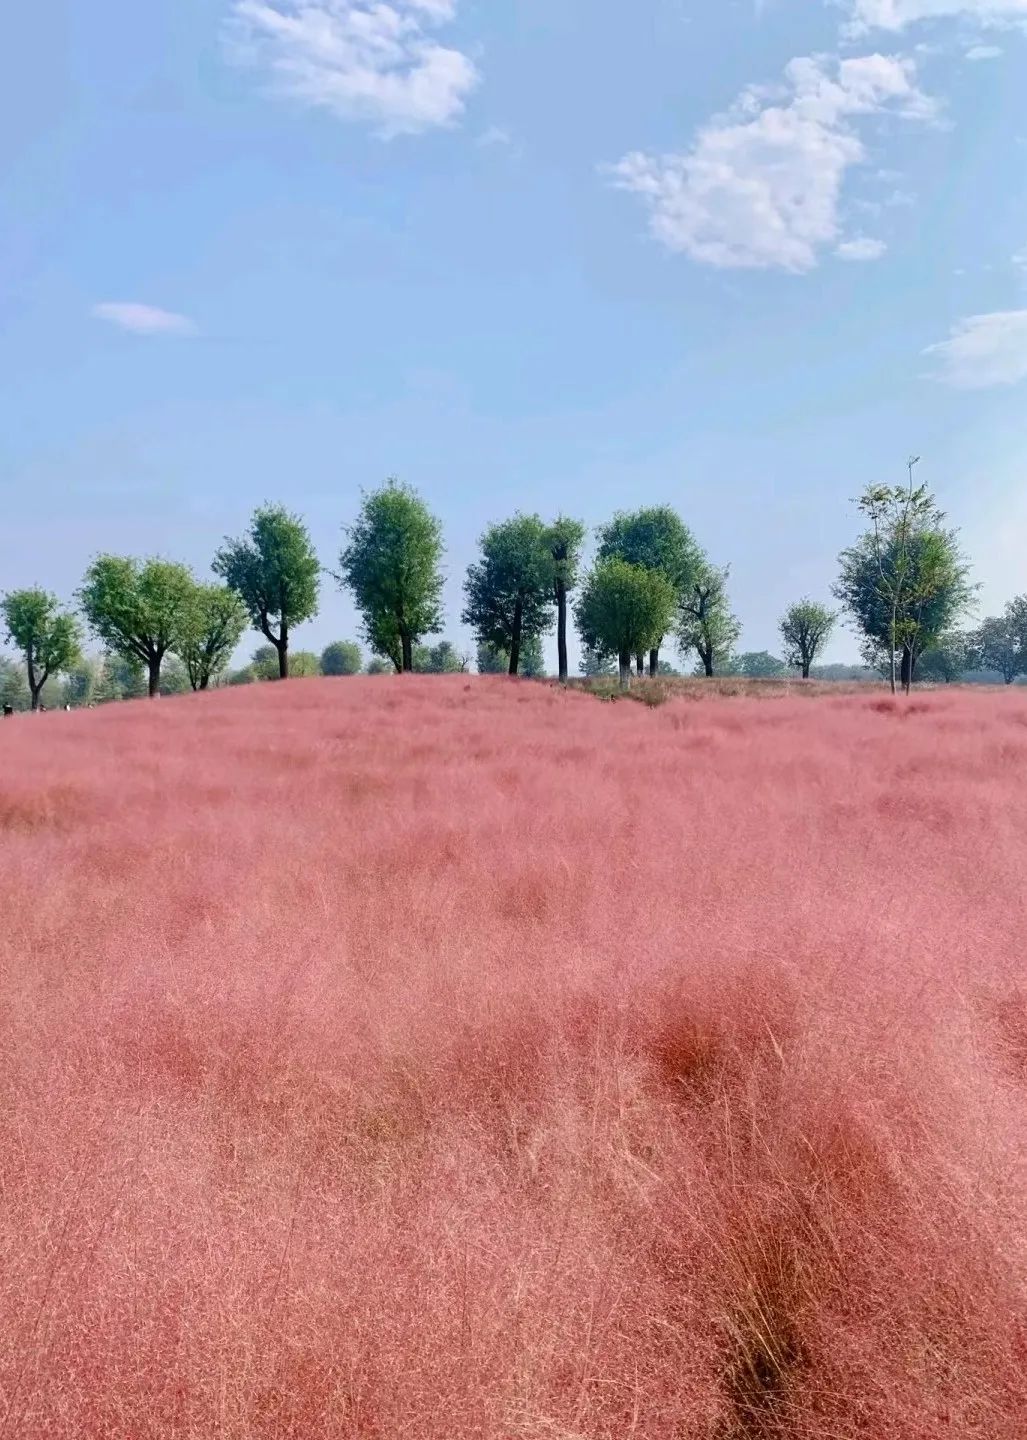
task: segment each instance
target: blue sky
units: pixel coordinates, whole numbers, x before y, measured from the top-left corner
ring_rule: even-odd
[[[277,499],[302,512],[328,565],[365,488],[395,473],[419,488],[446,524],[449,636],[460,642],[461,581],[482,526],[517,509],[578,514],[591,525],[641,502],[674,503],[715,560],[729,564],[745,649],[777,648],[777,616],[802,593],[827,598],[839,551],[858,531],[851,499],[868,481],[902,477],[910,450],[963,533],[989,613],[1027,585],[1027,0],[635,0],[390,0],[44,0],[9,8],[0,58],[0,589],[36,582],[68,597],[97,550],[169,554],[205,573],[221,536],[241,531],[255,502]],[[312,649],[358,628],[349,602],[326,580],[321,615],[295,641]],[[855,638],[840,633],[832,658],[854,658]]]

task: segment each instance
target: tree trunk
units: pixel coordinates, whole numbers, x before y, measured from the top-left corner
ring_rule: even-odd
[[[908,696],[914,676],[915,664],[915,658],[908,646],[903,646],[901,669],[901,685]]]
[[[40,696],[42,685],[30,687],[31,701],[31,711],[36,712],[39,708]]]
[[[512,631],[509,667],[509,675],[513,677],[518,675],[519,669],[522,633],[523,601],[522,597],[518,596],[515,607]]]
[[[401,663],[401,673],[412,673],[414,668],[413,663],[413,644],[412,637],[409,632],[404,631],[401,635],[402,656]]]
[[[282,636],[280,640],[275,644],[278,652],[279,668],[279,680],[287,680],[289,676],[288,637],[284,627],[283,626]]]
[[[151,656],[148,662],[148,694],[151,699],[159,697],[161,667],[163,656]]]
[[[896,694],[896,636],[897,614],[897,605],[893,605],[890,635],[890,675],[891,693]]]
[[[629,651],[622,651],[619,656],[619,682],[621,690],[629,690],[631,686],[631,656]]]
[[[659,658],[660,650],[658,645],[650,649],[649,658],[649,674],[650,678],[656,678],[659,673]]]
[[[714,678],[714,655],[712,649],[701,653],[701,657],[704,664],[706,678]]]
[[[193,686],[194,690],[205,691],[209,688],[209,683],[210,677],[206,673],[200,678],[198,686]]]
[[[561,579],[557,583],[558,627],[558,651],[559,679],[561,683],[567,683],[569,675],[567,636],[567,598],[566,583]]]
[[[809,680],[810,676],[811,662],[808,660],[804,660],[802,664],[802,676],[803,680]]]
[[[635,658],[636,670],[639,677],[644,677],[645,673],[645,657],[643,653],[638,653]]]

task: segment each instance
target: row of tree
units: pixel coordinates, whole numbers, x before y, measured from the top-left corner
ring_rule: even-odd
[[[568,620],[572,612],[585,647],[586,667],[618,666],[622,685],[629,685],[632,671],[661,674],[661,653],[670,638],[709,677],[731,663],[741,627],[728,602],[728,570],[714,564],[673,508],[659,505],[617,515],[598,531],[595,562],[581,574],[586,528],[577,519],[519,514],[487,528],[466,577],[463,620],[477,639],[479,670],[541,674],[542,637],[556,627],[560,679],[568,679]],[[218,584],[201,584],[187,567],[170,560],[101,555],[92,562],[75,596],[82,619],[109,655],[145,673],[148,694],[159,695],[164,664],[172,656],[194,690],[223,679],[248,624],[267,642],[252,664],[230,678],[260,678],[270,667],[282,680],[295,673],[352,673],[352,668],[324,672],[325,656],[299,658],[290,648],[294,630],[317,614],[322,568],[301,518],[276,505],[257,509],[245,536],[226,540],[211,562]],[[841,557],[841,575],[833,592],[862,635],[866,660],[908,688],[926,654],[956,643],[1012,678],[1027,669],[1027,599],[1013,600],[1005,613],[957,642],[952,629],[976,593],[957,538],[928,490],[915,484],[911,460],[907,486],[870,486],[858,502],[867,529]],[[411,487],[392,480],[364,497],[357,521],[347,529],[335,578],[354,598],[372,654],[399,672],[470,667],[448,642],[425,646],[442,628],[442,526]],[[2,604],[8,639],[21,650],[33,709],[49,679],[74,667],[81,652],[82,622],[41,589],[7,593]],[[828,606],[806,599],[792,605],[780,623],[788,663],[808,678],[839,617]]]

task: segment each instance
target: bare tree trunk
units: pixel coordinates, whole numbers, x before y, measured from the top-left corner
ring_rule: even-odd
[[[712,649],[700,653],[704,664],[705,674],[707,678],[714,678],[714,655]]]
[[[913,654],[908,646],[904,646],[902,655],[901,668],[901,684],[906,694],[909,694],[914,675],[915,661]]]
[[[809,680],[810,676],[811,664],[812,663],[810,659],[804,658],[802,664],[802,676],[803,680]]]
[[[148,694],[151,699],[159,697],[162,656],[151,656],[148,662]]]
[[[659,673],[659,659],[660,649],[658,645],[650,649],[649,658],[649,674],[650,678],[656,678]]]
[[[557,583],[558,627],[558,655],[559,679],[561,683],[567,683],[569,676],[567,637],[567,593],[565,581],[561,578]]]
[[[401,665],[401,673],[412,673],[414,668],[413,662],[412,643],[412,636],[407,632],[402,632],[401,637],[402,656]]]
[[[522,597],[518,596],[515,603],[515,607],[512,632],[509,668],[509,676],[517,676],[519,672],[520,655],[522,634],[523,602]]]
[[[619,682],[621,690],[629,690],[631,686],[631,656],[629,651],[622,651],[619,656]]]
[[[638,653],[635,658],[636,670],[639,677],[644,677],[645,673],[645,657],[643,653]]]
[[[892,694],[896,694],[896,637],[897,615],[897,604],[893,604],[890,637],[890,681]]]

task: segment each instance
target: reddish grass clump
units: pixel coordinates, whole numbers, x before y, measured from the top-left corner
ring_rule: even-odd
[[[509,681],[303,682],[5,722],[0,729],[0,1009],[0,1440],[250,1440],[1020,1440],[1027,1431],[1027,708],[1022,696],[940,691],[916,707],[853,694],[601,706],[587,695]]]

